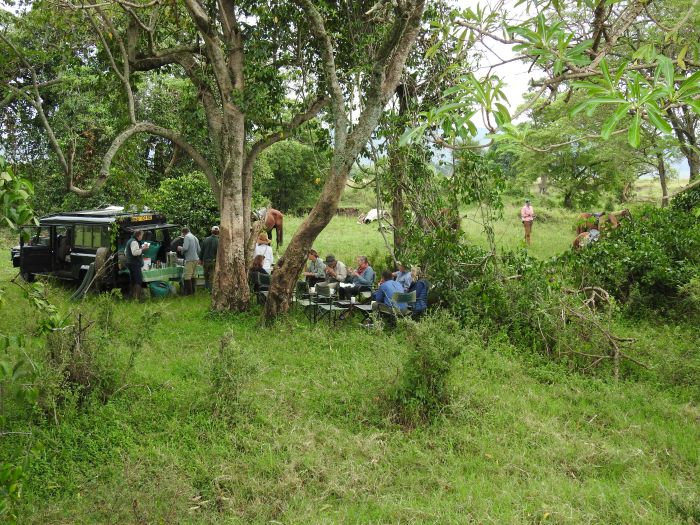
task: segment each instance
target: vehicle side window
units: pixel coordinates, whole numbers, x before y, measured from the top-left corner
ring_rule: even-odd
[[[155,230],[155,240],[159,242],[163,242],[164,240],[164,230],[160,229],[156,229],[158,230]]]
[[[110,240],[107,228],[102,226],[80,225],[76,225],[75,232],[75,245],[88,248],[108,247]]]

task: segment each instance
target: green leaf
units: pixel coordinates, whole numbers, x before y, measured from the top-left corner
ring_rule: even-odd
[[[641,142],[640,134],[641,126],[641,116],[638,111],[633,118],[628,134],[628,141],[631,146],[635,148],[638,148]]]
[[[626,103],[619,106],[616,110],[606,121],[603,125],[601,129],[601,136],[604,140],[608,140],[610,137],[620,119],[628,112],[629,105],[630,104]]]
[[[672,133],[672,127],[668,123],[662,116],[655,107],[651,106],[646,107],[647,112],[647,116],[650,122],[658,129],[664,133]]]
[[[677,59],[678,64],[681,69],[684,70],[686,69],[686,65],[684,61],[689,46],[687,44],[679,51]]]

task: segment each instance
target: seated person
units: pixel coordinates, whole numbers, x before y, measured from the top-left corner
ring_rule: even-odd
[[[407,303],[397,303],[392,300],[393,295],[396,293],[404,293],[402,285],[394,280],[392,272],[389,269],[382,272],[382,279],[380,282],[379,288],[373,293],[372,299],[376,301],[375,308],[381,311],[384,310],[392,312],[397,308],[402,311],[406,311],[408,307]]]
[[[342,262],[337,260],[334,255],[330,254],[326,256],[325,263],[325,272],[327,283],[344,283],[347,278],[348,273],[345,264]]]
[[[258,280],[255,275],[256,273],[268,275],[268,273],[263,267],[265,259],[264,255],[261,254],[254,257],[251,269],[249,271],[249,279],[253,287],[253,291],[257,293],[259,290]]]
[[[413,277],[412,272],[408,270],[404,264],[398,261],[398,271],[393,273],[394,279],[402,285],[404,292],[408,292],[411,285],[413,281]]]
[[[409,289],[409,292],[416,291],[416,302],[413,307],[413,316],[417,318],[421,316],[427,309],[428,305],[428,295],[430,284],[424,277],[421,271],[417,269],[416,276],[417,280],[414,281]]]
[[[308,262],[306,270],[303,274],[310,286],[315,286],[318,282],[322,282],[326,280],[325,263],[318,257],[318,253],[312,249],[308,253]]]
[[[359,256],[357,259],[358,267],[356,270],[348,269],[348,274],[352,281],[353,286],[340,289],[340,294],[342,298],[346,299],[352,296],[356,296],[363,291],[371,291],[375,278],[375,273],[366,256]]]

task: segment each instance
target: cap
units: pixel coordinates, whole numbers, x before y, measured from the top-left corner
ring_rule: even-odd
[[[331,263],[336,262],[336,259],[334,255],[330,254],[328,255],[327,255],[325,259],[325,263],[327,264]]]
[[[219,226],[215,225],[216,226],[212,226],[211,231],[214,232],[218,232],[219,230]]]

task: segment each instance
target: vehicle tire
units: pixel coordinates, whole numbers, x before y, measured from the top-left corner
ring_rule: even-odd
[[[23,281],[27,283],[33,283],[35,279],[35,275],[27,272],[20,272],[20,276]]]
[[[97,276],[95,284],[97,290],[100,291],[105,290],[109,282],[110,276],[109,268],[104,267],[108,264],[109,252],[109,248],[101,247],[96,250],[95,265],[95,275]]]

